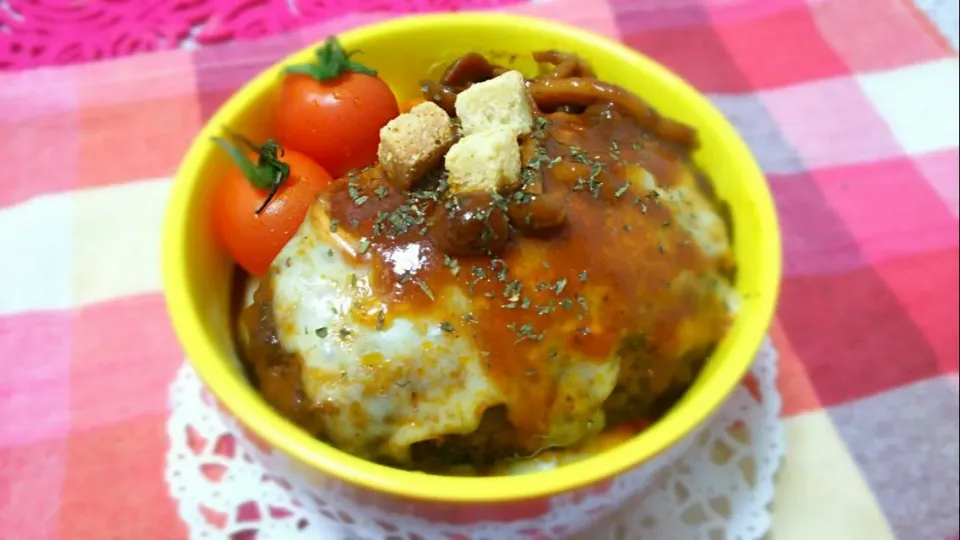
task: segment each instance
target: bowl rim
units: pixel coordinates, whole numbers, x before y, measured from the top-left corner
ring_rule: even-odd
[[[188,232],[184,216],[191,206],[192,180],[198,176],[206,151],[203,146],[216,127],[235,117],[255,95],[262,92],[283,65],[316,45],[307,46],[281,59],[248,82],[215,113],[192,142],[173,183],[165,217],[162,244],[162,285],[173,326],[192,366],[220,402],[254,434],[301,463],[348,484],[406,499],[459,503],[491,503],[538,498],[576,490],[613,477],[658,456],[705,422],[733,391],[748,370],[773,318],[781,275],[781,241],[773,199],[759,166],[738,133],[702,94],[663,65],[618,42],[595,33],[555,21],[527,16],[492,12],[465,12],[409,16],[364,26],[337,35],[346,46],[385,33],[415,34],[433,27],[512,27],[566,38],[643,65],[643,71],[689,99],[702,101],[695,107],[709,117],[704,122],[728,126],[732,136],[732,155],[741,176],[753,176],[756,190],[753,194],[761,227],[770,228],[757,247],[767,268],[761,273],[761,294],[753,308],[753,324],[746,325],[728,348],[729,361],[699,391],[674,408],[675,413],[603,453],[558,468],[527,475],[484,477],[442,476],[394,468],[356,457],[311,437],[270,408],[250,386],[238,381],[228,359],[224,358],[204,332],[201,314],[186,286],[188,254],[183,244]]]

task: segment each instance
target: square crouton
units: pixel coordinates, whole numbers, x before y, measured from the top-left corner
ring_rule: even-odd
[[[500,127],[510,128],[515,137],[532,132],[534,123],[529,97],[522,74],[517,71],[508,71],[495,78],[475,84],[459,93],[455,102],[456,113],[461,122],[462,130],[466,136]]]
[[[457,194],[475,192],[506,191],[516,188],[520,182],[520,151],[514,131],[505,127],[494,129],[469,135],[461,139],[450,148],[446,156],[445,165],[449,174],[448,182],[450,193]]]
[[[433,168],[437,167],[455,139],[449,116],[443,109],[431,102],[425,102],[415,106],[408,112],[400,115],[389,122],[381,129],[378,158],[391,183],[399,189],[406,190]]]

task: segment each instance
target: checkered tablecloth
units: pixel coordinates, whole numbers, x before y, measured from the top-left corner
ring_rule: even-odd
[[[512,5],[508,10],[562,20],[613,36],[669,66],[707,93],[741,131],[768,175],[782,221],[786,271],[773,337],[780,351],[788,451],[773,509],[775,539],[946,539],[958,536],[958,146],[957,2],[893,0],[548,0]],[[186,537],[163,480],[168,386],[183,356],[168,322],[160,292],[159,239],[161,217],[174,170],[194,134],[223,100],[254,74],[287,53],[327,35],[388,16],[383,13],[350,14],[273,36],[190,50],[170,50],[94,63],[0,73],[0,538],[167,539]],[[9,45],[10,25],[0,16],[0,46]]]

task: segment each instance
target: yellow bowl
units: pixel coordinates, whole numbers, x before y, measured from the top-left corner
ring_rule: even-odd
[[[351,456],[311,437],[273,411],[248,383],[240,367],[231,339],[229,301],[232,265],[213,238],[207,222],[212,180],[229,164],[210,140],[225,125],[255,137],[269,136],[269,110],[276,95],[282,66],[308,60],[313,48],[301,50],[260,74],[228,100],[197,137],[183,161],[172,190],[164,230],[162,259],[164,292],[175,330],[194,368],[225,409],[284,461],[277,465],[319,494],[335,485],[358,500],[393,506],[393,502],[421,501],[465,515],[484,507],[496,520],[515,515],[529,516],[549,506],[550,499],[562,494],[600,492],[614,478],[651,460],[674,446],[704,422],[741,381],[759,347],[773,315],[781,272],[780,239],[774,206],[761,171],[736,131],[703,95],[661,65],[620,44],[588,32],[549,21],[507,15],[466,13],[410,17],[357,29],[339,36],[345,48],[363,50],[363,62],[375,68],[400,98],[414,97],[425,74],[436,75],[443,64],[470,50],[504,56],[517,52],[517,69],[532,71],[531,51],[546,49],[572,50],[591,63],[599,77],[636,92],[664,114],[698,127],[703,145],[694,158],[712,179],[719,196],[730,204],[734,233],[734,250],[738,266],[737,287],[743,300],[738,318],[689,391],[663,419],[625,443],[583,461],[530,476],[468,478],[435,476],[391,468]],[[544,503],[515,514],[509,502],[523,500]]]

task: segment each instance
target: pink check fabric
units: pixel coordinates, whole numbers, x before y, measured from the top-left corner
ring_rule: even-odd
[[[156,2],[151,15],[135,12],[140,3],[11,1],[0,4],[0,86],[0,453],[0,538],[167,539],[187,537],[163,481],[167,388],[183,358],[166,316],[160,292],[158,248],[161,215],[173,172],[194,134],[215,109],[246,80],[284,54],[336,32],[413,10],[493,8],[557,19],[612,36],[673,68],[711,98],[743,134],[768,176],[778,207],[784,238],[786,275],[772,333],[780,355],[788,452],[775,499],[773,538],[949,539],[958,537],[958,354],[958,75],[956,3],[933,0],[556,0],[496,2],[359,2],[313,2],[297,16],[205,11],[193,3]],[[163,9],[191,11],[194,27],[185,31]],[[111,4],[123,4],[126,15],[110,18]],[[186,39],[196,51],[177,48]]]

